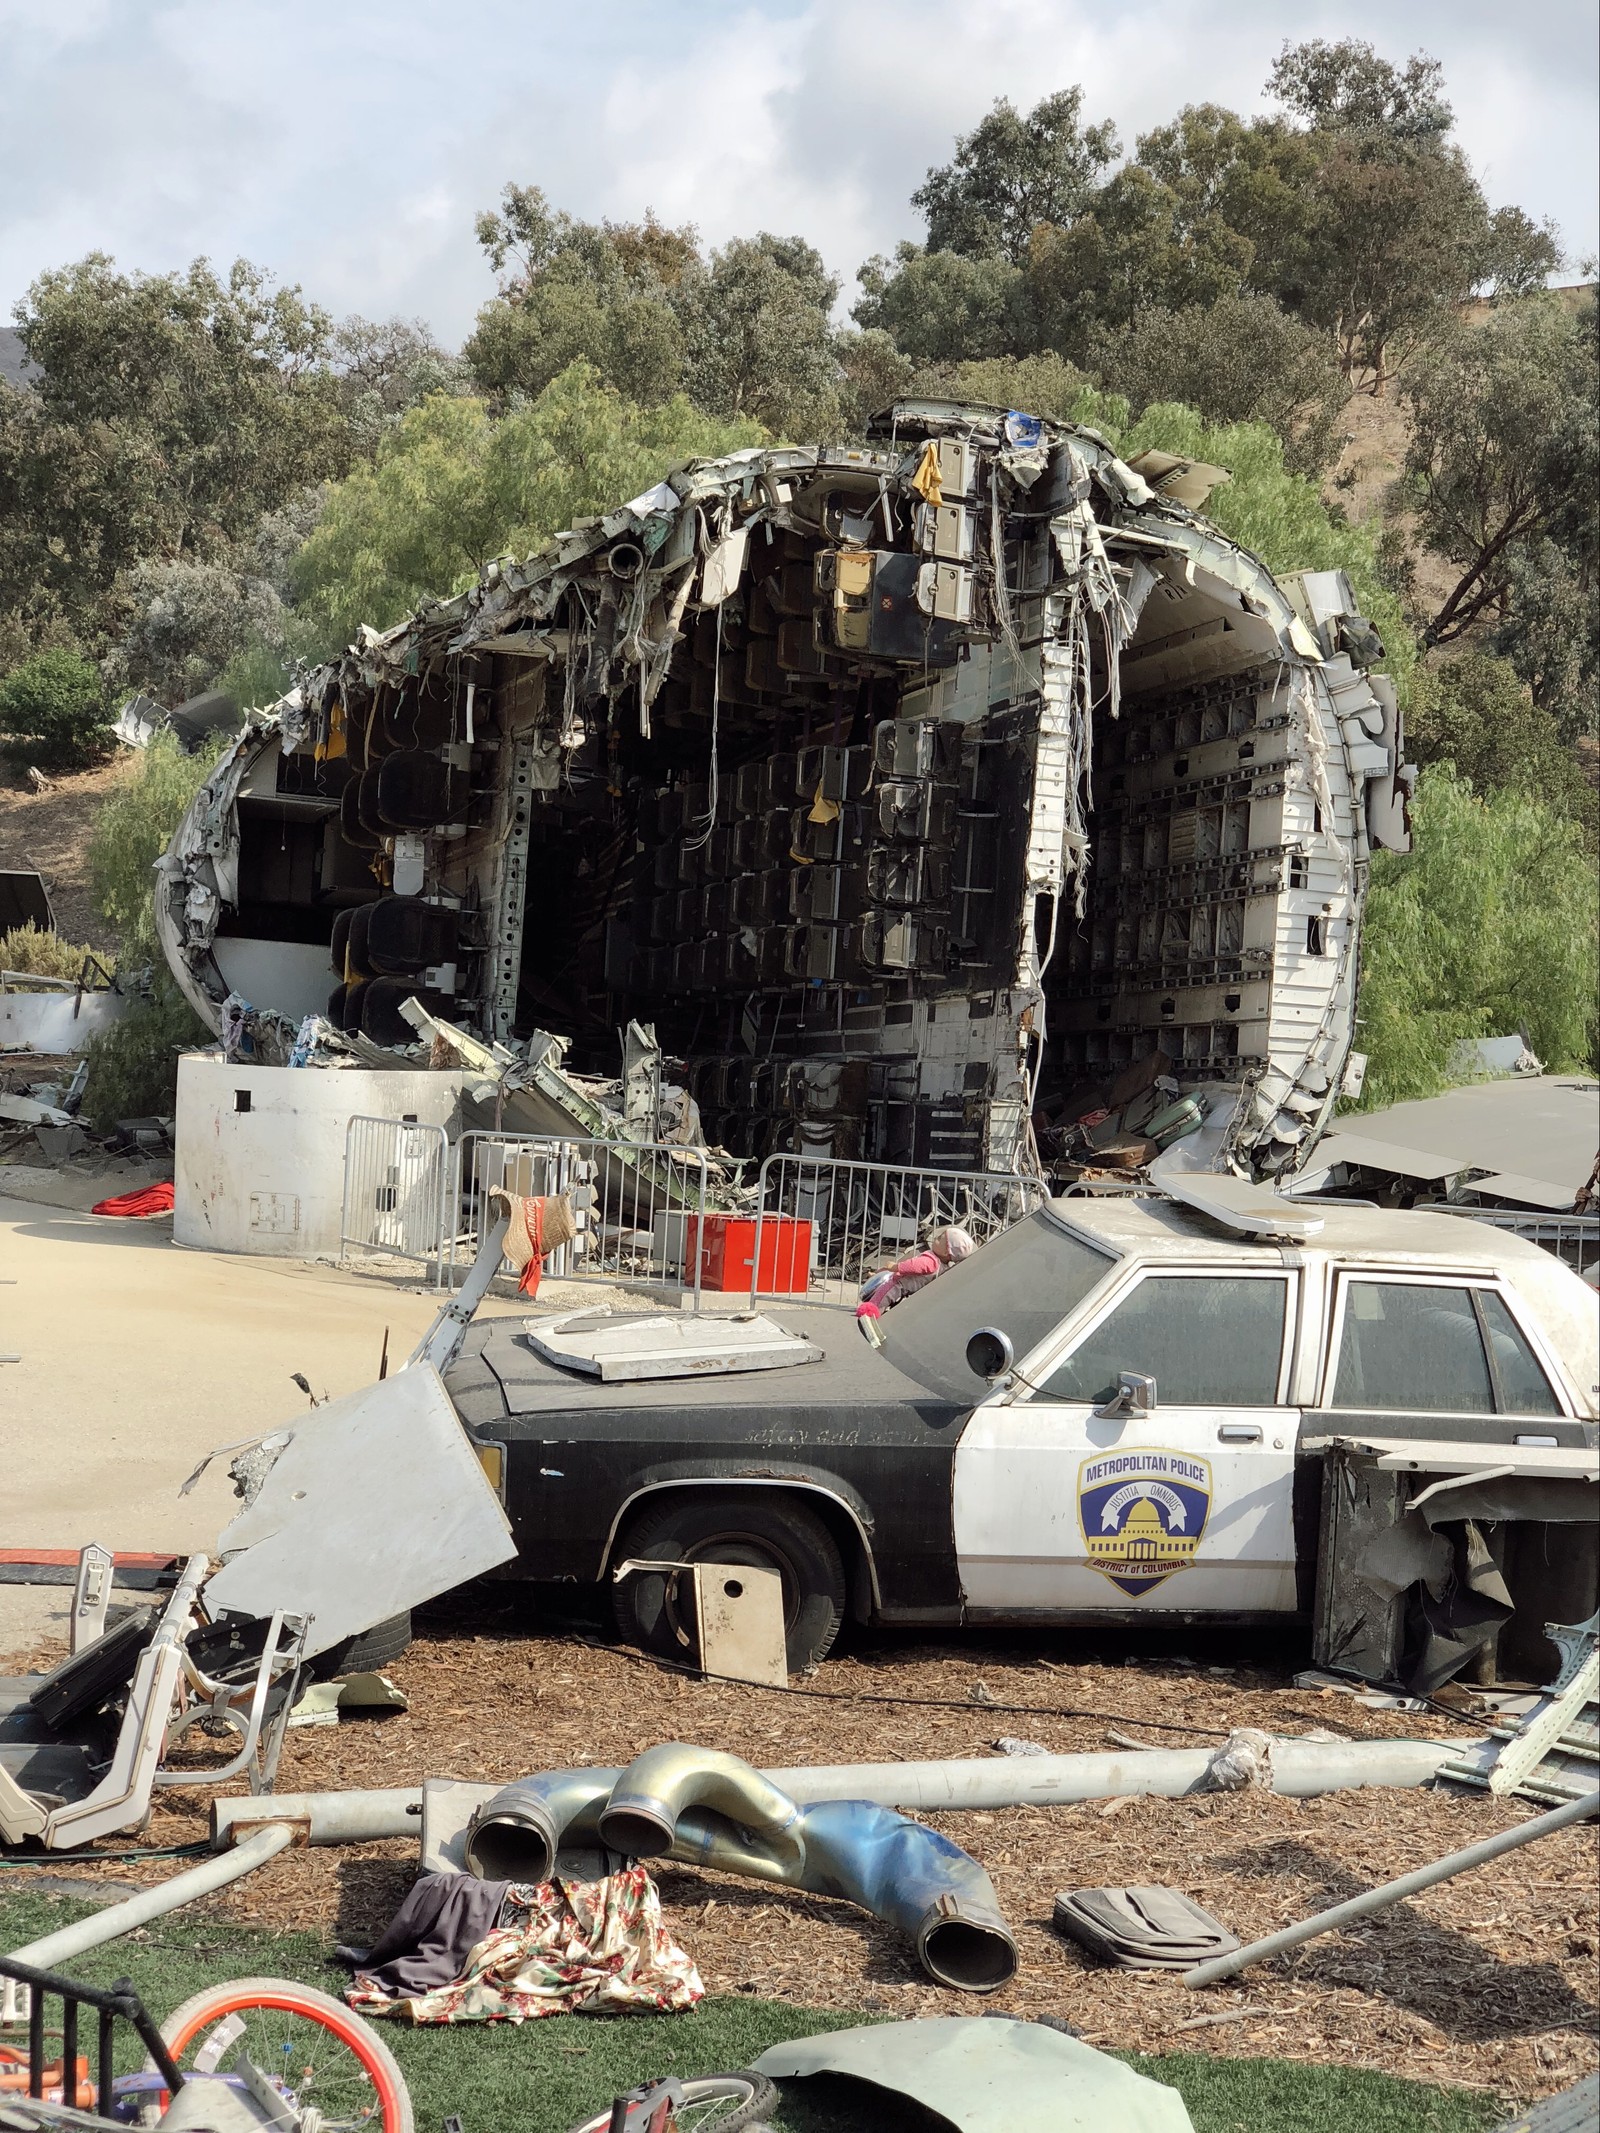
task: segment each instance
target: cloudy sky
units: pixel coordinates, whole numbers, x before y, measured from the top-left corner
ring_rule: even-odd
[[[0,321],[39,271],[97,248],[146,271],[246,255],[338,312],[417,315],[457,343],[492,285],[472,237],[472,219],[510,180],[541,185],[555,202],[584,217],[633,218],[647,206],[715,241],[760,228],[807,235],[847,282],[862,259],[919,230],[906,202],[925,171],[1002,94],[1021,106],[1078,81],[1090,116],[1113,118],[1126,140],[1193,100],[1261,108],[1260,86],[1284,36],[1366,36],[1397,61],[1419,45],[1444,61],[1461,139],[1491,198],[1557,218],[1575,258],[1597,250],[1595,0],[1354,0],[1293,8],[1254,0],[748,0],[588,0],[481,8],[406,0],[0,0]]]

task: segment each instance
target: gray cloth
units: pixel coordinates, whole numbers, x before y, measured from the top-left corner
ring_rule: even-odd
[[[462,1975],[472,1949],[497,1927],[509,1884],[451,1872],[420,1875],[386,1930],[357,1966],[359,1975],[390,1997],[408,1997],[449,1985]]]

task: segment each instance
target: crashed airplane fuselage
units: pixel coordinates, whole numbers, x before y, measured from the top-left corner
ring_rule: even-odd
[[[1095,433],[977,407],[919,401],[879,417],[865,446],[758,449],[684,467],[641,496],[380,635],[368,631],[247,731],[209,779],[160,864],[157,924],[179,983],[214,1029],[230,993],[294,1020],[314,1012],[382,1047],[415,1043],[404,1001],[508,1046],[539,1029],[570,1038],[572,1068],[614,1074],[621,1027],[642,1019],[683,1062],[708,1140],[741,1157],[777,1149],[949,1168],[1017,1169],[1034,1161],[1034,1132],[1157,1047],[1184,1089],[1232,1090],[1219,1159],[1260,1174],[1291,1169],[1333,1102],[1350,1047],[1360,905],[1372,846],[1404,847],[1404,786],[1392,690],[1363,666],[1382,651],[1337,572],[1282,581],[1195,512],[1216,472],[1153,454],[1127,465]]]

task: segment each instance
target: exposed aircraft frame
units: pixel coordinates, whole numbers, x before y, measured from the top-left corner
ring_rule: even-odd
[[[987,408],[909,401],[878,417],[865,445],[758,448],[676,469],[653,489],[380,634],[370,630],[251,725],[209,778],[160,864],[157,928],[182,989],[214,1029],[230,994],[296,1022],[315,1011],[379,1047],[414,1043],[404,999],[505,1046],[551,1030],[570,1040],[572,1067],[615,1074],[623,1026],[648,1021],[685,1074],[707,1138],[741,1157],[780,1148],[942,1167],[1028,1168],[1122,1071],[1148,1059],[1211,1113],[1203,1160],[1261,1175],[1293,1170],[1333,1105],[1351,1046],[1361,904],[1371,848],[1404,849],[1406,788],[1393,688],[1366,668],[1383,653],[1339,572],[1282,580],[1197,514],[1222,472],[1155,453],[1126,464],[1097,433]]]

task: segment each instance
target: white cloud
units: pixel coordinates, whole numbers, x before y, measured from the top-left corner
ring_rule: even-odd
[[[599,0],[581,8],[522,7],[487,15],[423,0],[237,0],[225,9],[201,0],[0,0],[0,43],[9,55],[0,88],[0,309],[40,271],[97,247],[146,270],[244,253],[339,311],[419,313],[456,341],[491,285],[472,238],[472,217],[510,181],[541,184],[557,203],[583,215],[635,216],[647,206],[716,242],[762,227],[807,235],[847,283],[863,258],[918,230],[908,194],[999,94],[1021,104],[1080,80],[1089,116],[1113,118],[1127,142],[1186,102],[1210,99],[1251,110],[1284,35],[1367,35],[1395,59],[1422,45],[1444,61],[1464,144],[1492,196],[1558,219],[1575,254],[1596,249],[1594,19],[1589,0],[1556,0],[1510,21],[1497,0],[1346,0],[1287,12],[1271,0],[1217,7],[1194,0],[871,0],[749,0],[747,5]]]

